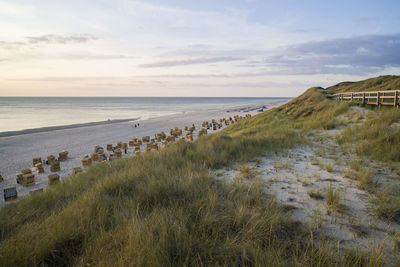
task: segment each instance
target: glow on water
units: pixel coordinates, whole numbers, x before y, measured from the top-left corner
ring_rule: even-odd
[[[193,111],[228,108],[250,105],[265,105],[283,98],[175,98],[84,98],[80,97],[74,98],[37,97],[33,98],[27,97],[16,98],[2,97],[0,100],[0,132],[14,131],[44,127],[67,125],[119,119],[132,119],[136,118],[145,119],[167,115]]]

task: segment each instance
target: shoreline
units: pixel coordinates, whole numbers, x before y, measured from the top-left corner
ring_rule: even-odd
[[[78,128],[85,127],[97,126],[107,124],[123,123],[125,122],[136,121],[140,119],[141,118],[133,118],[129,119],[119,119],[102,121],[83,123],[55,126],[50,126],[35,128],[13,131],[0,132],[0,137],[10,137],[14,136],[30,134],[46,132],[61,130]]]
[[[48,126],[18,130],[0,132],[0,137],[12,137],[14,136],[32,134],[46,132],[50,132],[60,130],[72,129],[86,127],[98,126],[110,124],[123,123],[127,122],[142,121],[141,117],[136,117],[138,118],[118,119],[107,120],[101,121],[87,122],[81,123],[52,126]],[[241,112],[251,112],[260,109],[270,109],[265,105],[258,104],[250,106],[248,105],[234,106],[229,108],[219,109],[208,109],[195,111],[183,112],[178,112],[170,114],[166,114],[159,116],[150,117],[143,120],[148,120],[166,117],[171,116],[182,115],[200,112],[215,111],[220,111],[224,110],[228,113]]]
[[[92,153],[94,146],[99,145],[105,148],[107,143],[115,145],[118,142],[127,142],[135,137],[140,138],[144,136],[151,136],[162,131],[167,132],[169,129],[177,127],[182,129],[184,126],[195,124],[196,128],[193,138],[197,140],[197,134],[203,121],[210,121],[211,119],[228,118],[237,115],[244,116],[247,114],[255,115],[261,113],[256,110],[263,106],[265,111],[287,103],[289,100],[281,100],[261,105],[243,106],[239,106],[213,110],[205,110],[196,112],[187,112],[141,120],[140,119],[134,120],[140,122],[140,127],[134,128],[130,120],[126,120],[114,121],[114,123],[97,123],[73,128],[64,126],[55,130],[49,131],[34,131],[29,133],[4,137],[0,137],[0,172],[4,178],[4,182],[0,182],[0,208],[5,204],[3,196],[3,189],[8,187],[17,186],[18,198],[28,195],[31,190],[43,188],[47,188],[47,181],[48,175],[55,172],[50,172],[49,166],[45,165],[45,173],[35,174],[35,184],[31,186],[26,187],[16,184],[16,173],[24,169],[30,168],[34,171],[32,164],[32,159],[36,157],[40,157],[44,159],[49,155],[55,155],[64,150],[69,151],[69,157],[67,161],[61,162],[61,170],[55,173],[59,174],[62,180],[70,176],[74,167],[82,167],[81,159],[84,155]],[[123,157],[131,157],[133,153],[132,148],[128,148],[128,153],[123,155]],[[208,131],[211,134],[218,131]]]

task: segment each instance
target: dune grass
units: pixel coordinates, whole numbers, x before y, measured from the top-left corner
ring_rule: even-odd
[[[385,108],[377,109],[372,112],[370,112],[365,123],[358,125],[346,128],[342,133],[338,139],[339,144],[355,143],[355,150],[358,155],[362,157],[367,156],[377,160],[383,161],[400,162],[400,151],[397,146],[400,142],[400,110],[392,107],[387,107]]]
[[[259,156],[275,156],[298,145],[308,144],[305,136],[315,129],[332,129],[342,124],[334,118],[347,110],[348,103],[339,104],[327,98],[330,92],[319,88],[313,88],[287,104],[235,124],[219,133],[200,137],[196,142],[188,143],[181,141],[160,152],[153,152],[137,157],[98,164],[86,171],[38,194],[7,205],[0,210],[0,266],[58,265],[127,266],[201,266],[205,265],[244,266],[377,266],[383,263],[382,253],[367,253],[356,250],[346,250],[344,254],[322,240],[314,242],[318,238],[303,225],[290,219],[284,208],[271,196],[266,194],[262,182],[255,176],[251,175],[251,179],[235,179],[229,183],[210,175],[210,170],[226,167],[234,163],[244,164]],[[332,197],[327,194],[326,199],[333,205],[339,201],[336,193],[332,191]],[[243,176],[252,173],[248,168],[243,168]]]
[[[210,177],[209,170],[225,166],[234,161],[243,162],[266,153],[273,155],[301,143],[303,139],[284,127],[274,129],[271,133],[247,132],[237,136],[220,133],[202,137],[194,143],[179,142],[162,151],[113,162],[109,165],[105,163],[94,166],[86,172],[70,178],[42,193],[5,206],[0,212],[0,265],[13,266],[24,266],[37,264],[52,265],[206,265],[254,265],[307,260],[321,260],[317,250],[309,254],[306,243],[291,252],[290,240],[297,240],[297,235],[304,234],[300,226],[290,221],[273,198],[265,195],[256,179],[252,182],[237,182],[227,184]]]
[[[240,171],[240,177],[246,179],[250,180],[255,178],[258,174],[258,173],[255,169],[251,167],[246,164],[242,166],[239,171]]]
[[[373,209],[376,214],[381,218],[386,219],[389,221],[394,221],[400,223],[400,186],[386,186],[376,194],[376,196],[370,201],[373,205]]]
[[[211,177],[208,171],[210,167],[222,166],[228,160],[240,159],[244,156],[237,152],[246,142],[248,151],[261,145],[274,151],[274,147],[265,138],[253,143],[233,139],[221,133],[202,138],[195,143],[180,142],[161,152],[150,153],[139,157],[115,161],[111,164],[98,164],[87,171],[39,194],[8,205],[0,211],[0,228],[2,232],[0,242],[0,263],[4,266],[53,265],[132,265],[136,266],[149,265],[243,265],[248,266],[285,265],[334,265],[338,259],[327,246],[316,246],[309,242],[309,234],[305,227],[296,222],[291,221],[274,198],[265,194],[259,179],[237,179],[231,184]],[[284,143],[288,147],[295,145],[294,140],[280,141],[279,149]],[[357,264],[365,259],[350,261]],[[342,262],[347,262],[350,258],[344,257]]]
[[[340,190],[341,189],[335,189],[331,184],[327,189],[325,199],[326,197],[326,202],[328,213],[328,214],[334,211],[343,213],[346,212],[347,208],[344,204],[341,203],[341,199],[342,193]]]
[[[373,91],[396,90],[400,89],[400,76],[387,75],[381,76],[368,79],[356,82],[343,82],[333,86],[327,88],[327,90],[333,92],[337,93],[344,92],[354,92]]]
[[[325,164],[324,167],[326,171],[330,173],[334,171],[333,166],[332,165],[328,163],[329,164]]]

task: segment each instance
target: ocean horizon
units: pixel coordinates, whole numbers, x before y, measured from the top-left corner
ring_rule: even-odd
[[[99,122],[111,120],[142,120],[169,115],[206,110],[223,109],[260,105],[267,106],[277,100],[292,99],[288,97],[0,97],[0,133],[47,127],[52,127]]]

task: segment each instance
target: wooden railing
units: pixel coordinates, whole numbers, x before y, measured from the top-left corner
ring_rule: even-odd
[[[385,105],[398,107],[400,104],[400,90],[389,90],[385,91],[378,91],[362,92],[358,92],[338,93],[331,96],[340,102],[346,101],[350,101],[355,102],[362,104],[375,105],[379,106],[381,105]]]

